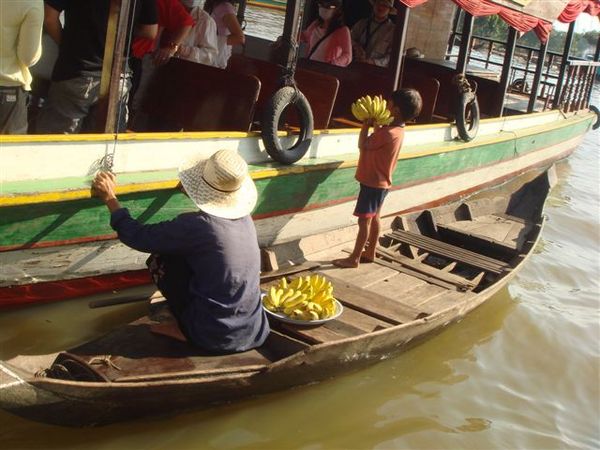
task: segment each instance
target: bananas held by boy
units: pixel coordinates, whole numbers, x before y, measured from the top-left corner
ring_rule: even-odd
[[[329,318],[335,314],[336,310],[335,300],[333,296],[333,285],[323,276],[315,274],[295,278],[289,284],[285,277],[281,279],[278,284],[270,287],[266,295],[263,299],[263,304],[269,311],[282,313],[291,318],[298,320],[316,320]]]
[[[351,106],[351,110],[355,118],[361,122],[365,120],[372,119],[374,120],[376,124],[381,126],[390,124],[394,119],[387,107],[387,101],[380,95],[372,97],[369,95],[357,99]]]

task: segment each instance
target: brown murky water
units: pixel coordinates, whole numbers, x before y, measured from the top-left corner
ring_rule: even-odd
[[[510,286],[459,323],[411,351],[368,369],[319,384],[195,413],[91,429],[69,429],[32,423],[0,411],[0,448],[71,449],[336,449],[600,449],[600,132],[591,132],[576,153],[560,169],[561,181],[553,191],[547,207],[548,220],[540,247]],[[89,310],[86,302],[73,301],[0,314],[0,358],[5,359],[18,354],[51,352],[98,335],[132,319],[143,311],[142,305]]]

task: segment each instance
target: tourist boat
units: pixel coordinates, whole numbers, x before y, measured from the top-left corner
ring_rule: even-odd
[[[340,317],[317,326],[298,325],[271,320],[272,332],[263,346],[243,353],[217,356],[205,354],[188,344],[150,331],[149,326],[174,319],[162,308],[156,308],[152,314],[116,329],[104,336],[62,352],[43,355],[24,355],[0,362],[0,407],[24,418],[58,425],[75,426],[99,425],[154,415],[169,415],[181,410],[196,409],[324,380],[345,372],[370,365],[399,353],[462,318],[496,293],[512,279],[536,247],[544,222],[543,205],[555,177],[553,166],[550,171],[529,171],[511,182],[454,203],[394,217],[378,248],[375,262],[352,269],[338,269],[329,263],[332,258],[342,256],[348,235],[339,230],[310,238],[313,251],[304,252],[304,262],[299,265],[264,273],[262,277],[264,289],[286,274],[289,279],[319,272],[332,282],[334,296],[344,305]],[[275,247],[274,252],[284,255],[297,250],[296,242]]]
[[[116,292],[149,282],[144,255],[122,246],[109,226],[105,207],[90,193],[90,181],[97,169],[109,169],[118,174],[118,194],[124,205],[143,222],[157,222],[194,208],[191,202],[176,189],[178,164],[189,156],[200,153],[208,156],[220,148],[236,148],[248,162],[259,193],[258,205],[253,215],[262,248],[297,241],[307,236],[354,226],[351,213],[358,187],[353,178],[358,156],[357,148],[358,127],[350,112],[350,104],[362,95],[388,94],[399,86],[413,86],[421,92],[425,107],[415,123],[409,125],[394,177],[395,183],[382,211],[385,217],[447,202],[500,183],[536,167],[546,167],[570,154],[599,119],[589,104],[597,61],[570,62],[566,47],[559,81],[552,97],[538,97],[546,44],[542,44],[529,99],[506,94],[511,81],[511,58],[518,31],[510,27],[503,73],[494,77],[468,66],[470,32],[476,7],[463,0],[407,0],[399,4],[392,55],[388,68],[356,62],[344,68],[298,58],[297,38],[302,18],[314,16],[314,5],[288,0],[282,42],[291,43],[275,52],[267,40],[248,36],[243,52],[233,56],[226,71],[173,59],[158,72],[151,102],[145,106],[154,132],[115,133],[115,113],[124,44],[123,32],[107,38],[115,43],[115,53],[105,56],[105,72],[114,74],[110,82],[103,83],[102,98],[108,112],[102,134],[0,136],[0,308],[73,298],[103,292]],[[443,59],[457,4],[466,9],[458,61]],[[485,0],[503,17],[532,19],[541,29],[561,12],[530,13],[513,4],[510,15],[500,1]],[[279,121],[272,100],[283,91],[290,93],[296,112]],[[403,58],[405,46],[421,47],[427,57],[423,59]],[[453,83],[455,74],[467,74],[460,93]],[[351,2],[346,7],[348,14],[356,12]],[[434,33],[422,33],[425,22]],[[126,10],[127,0],[115,2]]]

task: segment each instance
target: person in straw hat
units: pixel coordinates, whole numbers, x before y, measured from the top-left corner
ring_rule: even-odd
[[[259,275],[260,271],[260,255],[255,227],[250,215],[257,202],[257,189],[249,175],[246,162],[234,150],[220,150],[207,159],[193,159],[179,168],[180,186],[200,211],[181,214],[172,220],[154,224],[142,224],[131,217],[127,209],[121,207],[115,194],[116,182],[113,173],[101,172],[96,176],[92,185],[93,191],[107,206],[111,214],[110,224],[124,244],[138,251],[152,253],[148,265],[154,280],[166,299],[184,338],[202,349],[217,353],[239,352],[260,346],[269,334],[269,325],[260,301]],[[177,337],[177,327],[166,325],[153,331]]]
[[[391,54],[391,49],[394,33],[395,26],[388,16],[396,13],[393,0],[370,0],[373,8],[371,16],[360,20],[352,27],[351,34],[354,59],[357,61],[372,64],[383,67],[387,67],[389,63]]]

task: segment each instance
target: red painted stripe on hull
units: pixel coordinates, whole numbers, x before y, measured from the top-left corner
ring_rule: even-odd
[[[150,284],[151,280],[149,273],[145,268],[141,270],[124,272],[122,273],[59,281],[47,282],[10,287],[0,288],[0,309],[14,307],[51,302],[87,296],[103,292]]]

